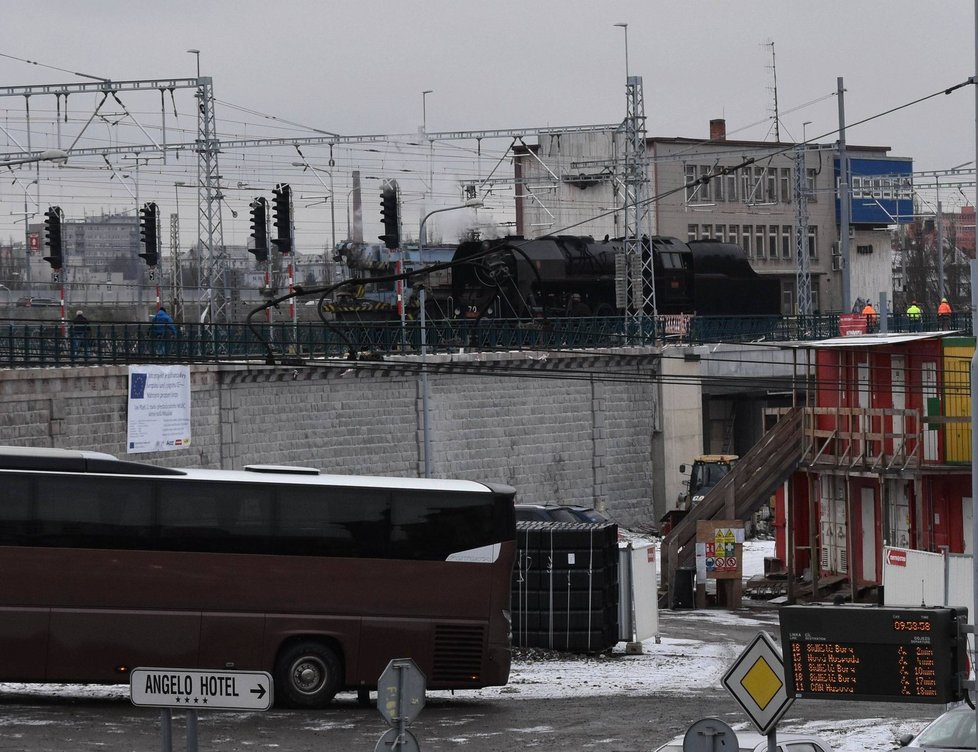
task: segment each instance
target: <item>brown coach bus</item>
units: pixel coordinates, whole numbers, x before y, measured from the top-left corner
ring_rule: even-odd
[[[228,670],[264,670],[274,675],[276,702],[292,707],[322,707],[340,690],[356,690],[363,701],[392,657],[412,657],[424,673],[430,689],[463,689],[506,684],[511,660],[510,580],[515,551],[514,490],[509,486],[450,480],[325,475],[312,468],[253,466],[237,471],[167,469],[88,451],[0,447],[0,681],[126,683],[132,668],[142,666]]]

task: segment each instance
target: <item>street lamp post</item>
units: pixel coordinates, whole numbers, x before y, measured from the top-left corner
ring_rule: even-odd
[[[469,208],[481,208],[485,205],[481,199],[468,199],[464,204],[433,210],[427,213],[421,221],[419,229],[419,264],[424,265],[423,241],[424,235],[424,228],[428,218],[437,213]]]
[[[420,317],[421,357],[421,374],[423,447],[424,478],[431,478],[430,414],[429,401],[429,388],[426,361],[427,352],[426,329],[426,292],[425,287],[422,283],[419,296]],[[460,205],[434,210],[426,214],[421,221],[419,229],[419,266],[424,266],[423,238],[424,226],[429,217],[437,213],[467,208],[480,208],[484,205],[482,199],[471,199]]]
[[[613,26],[623,28],[624,32],[624,41],[625,63],[626,80],[627,82],[629,68],[628,61],[628,40],[627,33],[628,23],[615,23]]]
[[[423,118],[422,133],[426,133],[426,96],[431,93],[433,93],[433,90],[423,90],[422,93],[422,100]]]
[[[197,78],[200,78],[200,49],[188,49],[187,53],[196,55],[196,66]]]
[[[428,140],[428,152],[427,156],[428,166],[428,182],[423,193],[422,199],[421,210],[422,216],[427,210],[427,201],[429,194],[433,194],[433,144]],[[427,140],[426,117],[426,98],[428,94],[433,93],[433,90],[424,90],[422,93],[422,133]],[[423,242],[425,238],[422,233],[419,237],[419,243]],[[423,221],[421,225],[423,232]]]
[[[14,182],[20,185],[24,192],[24,223],[25,227],[24,236],[24,255],[26,266],[25,282],[27,297],[33,297],[33,282],[29,222],[30,217],[29,206],[29,200],[30,186],[37,183],[37,178],[25,185],[18,180],[15,175]]]

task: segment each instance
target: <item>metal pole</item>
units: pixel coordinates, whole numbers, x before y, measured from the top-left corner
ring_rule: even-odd
[[[425,286],[421,285],[420,290],[419,301],[420,305],[421,367],[422,406],[423,445],[424,463],[424,478],[431,478],[430,414],[429,399],[429,387],[426,361],[427,349],[426,326],[426,307]]]
[[[968,614],[968,620],[973,624],[978,624],[978,620],[974,612],[978,610],[978,569],[975,565],[978,561],[978,488],[978,412],[975,408],[975,387],[978,383],[978,348],[971,357],[971,562],[971,593],[972,613]],[[978,298],[978,261],[971,261],[971,332],[978,332],[978,308],[975,304]],[[975,50],[975,62],[974,75],[978,76],[978,0],[975,0]],[[978,85],[975,89],[975,163],[978,166]],[[975,650],[971,652],[971,668],[978,680],[978,669],[975,669]],[[975,703],[975,723],[978,724],[978,703]],[[978,638],[972,633],[972,648],[978,643]],[[972,699],[978,694],[973,690]]]
[[[24,248],[25,252],[26,270],[26,290],[28,298],[33,296],[32,272],[32,262],[30,244],[29,219],[28,206],[28,194],[25,187],[24,202],[25,244]]]
[[[971,551],[973,559],[972,571],[973,583],[973,609],[969,616],[969,623],[973,625],[978,622],[975,611],[978,611],[978,550],[976,546],[978,542],[978,411],[974,397],[978,392],[978,348],[972,355],[970,373],[971,415],[971,489],[973,522]],[[969,262],[970,270],[972,317],[972,330],[978,332],[978,282],[978,261],[973,260]],[[978,678],[978,671],[975,671],[975,652],[972,648],[971,665],[975,678]],[[978,50],[978,8],[976,8],[976,50]],[[971,637],[973,649],[977,641],[973,632]],[[976,707],[975,720],[978,724],[978,707]],[[978,694],[972,688],[972,699]],[[978,112],[978,101],[976,101],[976,112]],[[976,60],[976,70],[978,70],[978,60]]]
[[[944,245],[944,232],[942,210],[942,203],[938,197],[937,203],[937,249],[938,275],[938,299],[939,301],[945,297],[945,286],[944,263],[943,251]],[[938,183],[938,195],[939,197],[939,180]]]
[[[330,208],[331,230],[331,247],[328,253],[325,254],[324,261],[324,284],[330,284],[329,266],[332,256],[335,251],[337,246],[336,233],[335,208],[335,199],[333,175],[332,168],[329,173]]]
[[[161,752],[172,752],[172,711],[168,708],[161,709]]]
[[[187,752],[198,752],[198,717],[196,709],[190,709],[187,714],[186,737],[186,748]]]
[[[837,85],[839,128],[839,157],[840,169],[839,182],[840,224],[839,228],[840,238],[840,253],[842,265],[842,312],[848,313],[851,307],[850,286],[850,245],[849,240],[850,212],[849,165],[846,150],[844,92],[843,78],[838,76]]]

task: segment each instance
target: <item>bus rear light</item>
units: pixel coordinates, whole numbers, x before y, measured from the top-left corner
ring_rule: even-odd
[[[119,674],[127,674],[130,670],[128,666],[123,665],[119,665],[115,667],[115,672]]]

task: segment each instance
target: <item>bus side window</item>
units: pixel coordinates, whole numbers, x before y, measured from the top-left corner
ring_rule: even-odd
[[[424,560],[445,560],[449,554],[481,547],[496,542],[493,523],[493,500],[488,495],[483,498],[459,497],[449,493],[439,494],[430,492],[420,493],[403,491],[394,493],[391,533],[392,556],[396,558]]]
[[[193,483],[183,482],[161,482],[159,523],[161,547],[168,550],[232,553],[267,553],[271,524],[271,494],[266,488],[205,482]]]
[[[224,499],[220,507],[220,524],[231,536],[234,541],[235,551],[241,553],[268,553],[272,534],[272,494],[268,487],[257,487],[241,486],[228,489],[229,493],[223,493]]]
[[[36,520],[37,524],[37,544],[45,546],[88,548],[110,548],[131,549],[145,546],[152,527],[152,499],[145,483],[127,482],[104,483],[97,476],[74,478],[43,477],[37,480]]]
[[[31,483],[30,478],[6,475],[3,480],[4,485],[3,492],[0,496],[0,545],[30,545],[32,533],[36,526],[31,524]]]
[[[312,487],[308,488],[279,488],[277,507],[278,528],[276,532],[275,552],[283,554],[347,557],[382,557],[386,555],[389,520],[388,493],[369,489]]]

